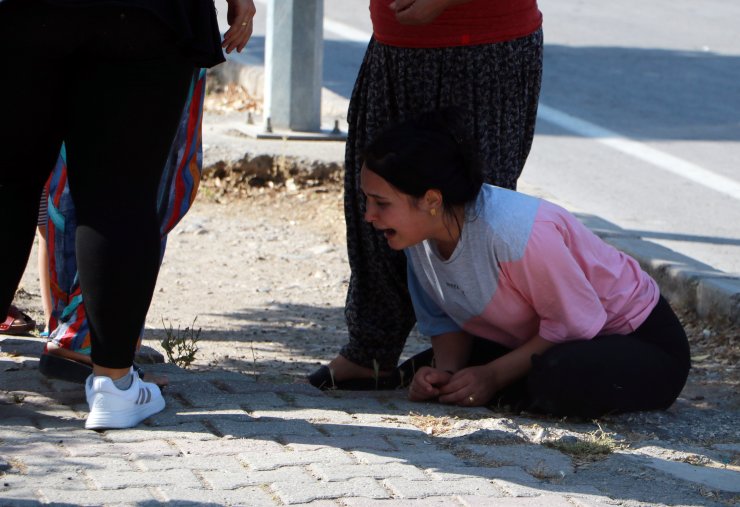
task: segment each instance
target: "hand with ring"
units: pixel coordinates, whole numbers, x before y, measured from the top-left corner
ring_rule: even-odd
[[[489,365],[469,367],[463,369],[455,373],[447,384],[439,388],[439,402],[444,403],[453,404],[463,406],[484,406],[488,404],[500,387],[497,382],[495,370]]]
[[[227,20],[230,27],[224,35],[222,46],[227,54],[236,49],[238,53],[243,50],[251,36],[253,29],[253,20],[256,10],[253,0],[227,0],[228,4]]]

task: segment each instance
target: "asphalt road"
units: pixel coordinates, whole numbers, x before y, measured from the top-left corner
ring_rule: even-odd
[[[536,139],[521,181],[576,211],[597,215],[638,236],[665,246],[722,271],[740,275],[740,40],[735,22],[740,18],[740,3],[709,0],[700,4],[686,0],[623,1],[541,0],[540,7],[544,14],[545,68]],[[348,98],[371,30],[367,0],[325,0],[324,88]],[[257,0],[258,14],[254,37],[243,58],[251,64],[263,64],[266,0]]]

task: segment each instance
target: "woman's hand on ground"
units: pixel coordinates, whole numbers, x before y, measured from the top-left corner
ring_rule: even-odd
[[[253,0],[227,0],[228,4],[227,21],[230,27],[224,35],[222,46],[227,53],[231,53],[235,48],[239,53],[243,50],[251,36],[253,29],[253,20],[256,10]]]
[[[496,372],[491,363],[481,366],[469,367],[461,370],[453,375],[451,379],[446,384],[439,389],[439,401],[442,403],[453,404],[463,406],[482,406],[488,404],[498,390],[502,387],[497,380]]]
[[[390,3],[390,8],[395,12],[397,21],[402,24],[413,25],[417,25],[428,24],[438,17],[443,11],[452,5],[463,3],[470,0],[395,0]]]
[[[413,401],[422,401],[434,398],[438,396],[440,392],[440,387],[445,385],[452,377],[451,373],[433,368],[428,366],[424,366],[417,371],[409,388],[409,399]]]

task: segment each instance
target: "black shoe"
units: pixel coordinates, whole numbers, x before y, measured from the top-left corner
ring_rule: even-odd
[[[408,384],[401,381],[401,376],[398,369],[393,370],[391,374],[387,376],[381,376],[377,378],[363,378],[349,379],[341,381],[333,381],[329,366],[322,366],[307,377],[311,385],[321,390],[338,390],[361,391],[384,390],[394,390],[403,387]]]
[[[429,348],[413,356],[402,363],[397,369],[399,371],[399,375],[403,380],[403,386],[405,387],[410,384],[416,372],[423,366],[431,366],[434,362],[434,352],[432,348]]]

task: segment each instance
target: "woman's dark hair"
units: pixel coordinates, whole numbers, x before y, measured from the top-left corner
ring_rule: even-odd
[[[452,207],[466,204],[475,199],[483,183],[483,176],[476,158],[475,150],[463,136],[462,117],[457,109],[444,109],[425,113],[414,118],[394,125],[385,130],[368,145],[364,152],[364,161],[367,168],[377,174],[405,194],[420,198],[430,189],[438,189],[442,194],[445,212],[452,212]]]

